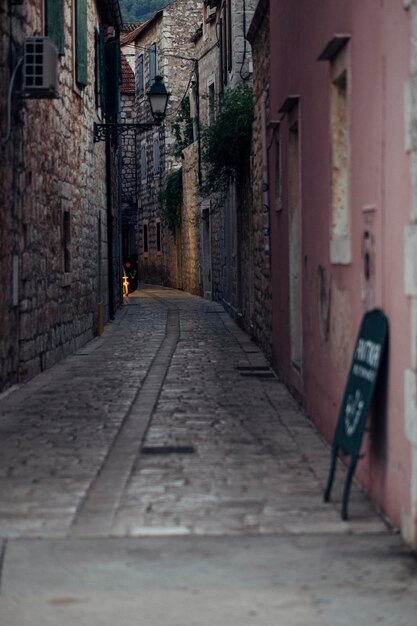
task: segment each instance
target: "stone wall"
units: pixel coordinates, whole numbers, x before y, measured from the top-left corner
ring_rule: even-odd
[[[175,248],[171,234],[163,224],[163,209],[160,195],[163,187],[163,173],[165,169],[165,131],[162,125],[153,129],[140,133],[137,138],[139,198],[138,216],[139,232],[139,279],[144,282],[172,286],[176,286],[176,263]],[[138,81],[136,85],[136,115],[138,122],[151,122],[152,118],[146,93],[150,88],[149,68],[150,58],[149,50],[153,43],[157,43],[157,73],[161,71],[161,20],[157,19],[147,31],[136,40],[136,67],[141,54],[144,59],[144,92],[141,96],[138,91]],[[154,169],[154,142],[159,142],[159,169]],[[146,251],[144,239],[144,226],[147,230],[148,238]],[[160,250],[157,245],[157,228],[160,229]],[[145,153],[146,167],[143,169],[143,149]]]
[[[269,211],[272,203],[269,194],[269,186],[266,190],[263,184],[265,176],[263,169],[264,164],[262,152],[265,142],[273,141],[276,130],[268,129],[263,137],[262,122],[263,109],[268,120],[269,77],[270,67],[269,32],[269,0],[260,1],[258,10],[253,26],[253,40],[251,37],[254,70],[253,85],[255,106],[254,111],[252,177],[253,211],[253,308],[251,319],[253,336],[268,357],[271,357],[272,327],[272,299],[270,275],[270,264],[269,235],[264,230],[269,228]]]
[[[197,143],[194,143],[186,148],[183,153],[183,204],[181,218],[181,226],[180,230],[181,242],[180,248],[181,252],[181,288],[190,293],[197,295],[203,295],[202,291],[201,270],[200,235],[201,221],[197,192],[198,176],[197,177],[198,155]]]
[[[138,197],[138,188],[137,137],[135,131],[129,131],[121,137],[121,196],[122,226],[123,256],[137,256],[138,236],[138,211],[137,207]],[[121,102],[121,123],[134,123],[136,118],[135,111],[135,98],[134,94],[126,93],[122,93]]]
[[[252,197],[250,189],[249,162],[244,176],[219,193],[214,193],[207,199],[202,198],[202,205],[206,201],[210,206],[211,257],[212,298],[221,302],[236,320],[251,332],[252,288],[253,278],[251,240],[252,235],[251,212]],[[224,9],[220,7],[216,9],[216,17],[212,14],[209,3],[205,3],[206,16],[210,19],[203,24],[202,36],[197,41],[195,54],[199,59],[199,95],[201,124],[206,127],[219,112],[219,99],[224,90],[232,88],[245,81],[251,82],[251,47],[244,37],[244,25],[243,4],[234,0],[230,0],[231,34],[230,65],[226,74],[221,71],[221,50],[216,44],[219,36],[219,19],[227,23],[229,13],[226,4]],[[253,12],[255,2],[247,2],[246,6],[245,19],[247,29]],[[212,105],[214,99],[214,114]]]
[[[0,196],[0,391],[18,380],[19,353],[18,348],[19,334],[18,330],[19,310],[16,289],[19,267],[19,217],[23,200],[22,192],[19,188],[19,180],[22,176],[23,166],[21,112],[14,104],[12,112],[13,131],[6,145],[0,142],[0,171],[2,192]],[[8,5],[7,0],[1,0],[0,5],[0,83],[2,87],[0,98],[0,134],[3,140],[7,133],[7,112],[6,89],[10,80],[9,61],[9,22],[7,17]],[[13,21],[14,27],[20,31],[24,28],[24,16],[20,15]]]
[[[162,17],[157,18],[136,38],[136,69],[141,55],[144,59],[145,93],[140,95],[137,88],[136,96],[137,118],[142,122],[151,120],[146,94],[150,87],[149,70],[150,46],[156,42],[157,54],[157,73],[162,75],[166,86],[171,95],[166,119],[162,126],[143,133],[138,142],[138,155],[144,149],[146,153],[146,174],[144,175],[140,162],[139,239],[139,270],[140,280],[147,282],[179,287],[181,283],[180,266],[180,259],[177,248],[177,239],[164,223],[163,208],[160,194],[164,191],[166,173],[180,164],[181,160],[175,153],[175,142],[172,128],[182,100],[186,95],[193,69],[193,62],[188,60],[192,46],[190,40],[201,13],[200,1],[196,0],[176,0],[163,10]],[[155,151],[159,142],[159,169],[155,167]],[[144,225],[148,234],[148,251],[145,253],[144,238]],[[160,232],[160,250],[157,245],[157,232]]]
[[[2,367],[0,389],[35,375],[92,338],[97,331],[100,310],[107,310],[107,241],[105,148],[103,142],[93,144],[93,123],[100,120],[101,114],[95,92],[95,32],[99,25],[99,16],[95,2],[88,1],[88,85],[81,89],[77,87],[73,73],[72,2],[65,0],[65,53],[58,61],[59,99],[25,100],[13,97],[12,126],[10,140],[1,148],[0,177],[4,181],[1,212],[1,303],[2,317],[0,342]],[[2,0],[0,17],[1,39],[1,84],[6,85],[9,79],[9,43],[11,39],[19,55],[25,37],[43,33],[40,3],[33,0],[10,7],[12,15],[11,27],[5,17],[7,1]],[[5,103],[3,94],[0,98],[1,132],[4,133]]]

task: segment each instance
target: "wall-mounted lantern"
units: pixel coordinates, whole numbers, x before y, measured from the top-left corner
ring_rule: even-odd
[[[161,76],[156,76],[153,84],[147,94],[154,122],[132,123],[108,123],[100,124],[94,123],[94,142],[98,142],[104,140],[117,137],[132,129],[139,133],[161,124],[165,117],[169,98],[171,94],[167,90],[164,84]]]
[[[147,94],[152,114],[155,120],[158,122],[162,121],[165,117],[169,98],[171,94],[167,90],[163,82],[162,76],[156,76],[155,80]]]

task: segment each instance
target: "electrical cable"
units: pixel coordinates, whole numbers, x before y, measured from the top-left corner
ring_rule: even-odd
[[[167,114],[166,118],[172,118],[177,114],[181,107],[186,97],[192,82],[195,73],[196,65],[199,62],[196,60],[194,60],[194,67],[192,72],[191,73],[187,86],[179,104],[177,108],[172,112],[168,115]]]
[[[246,0],[243,0],[243,32],[244,48],[242,57],[242,61],[239,74],[242,80],[245,81],[249,79],[252,73],[248,72],[244,73],[243,70],[247,52],[246,27]]]

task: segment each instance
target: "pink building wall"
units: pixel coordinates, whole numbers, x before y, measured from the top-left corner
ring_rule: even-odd
[[[383,308],[390,325],[388,376],[385,401],[381,401],[365,442],[366,458],[359,463],[356,475],[378,506],[400,527],[402,514],[410,511],[411,465],[410,446],[404,431],[404,372],[410,361],[410,306],[404,292],[404,226],[409,221],[410,201],[410,165],[404,142],[404,85],[410,73],[410,15],[399,2],[377,2],[373,0],[276,0],[271,2],[271,56],[270,121],[280,121],[279,110],[289,95],[299,95],[298,107],[301,180],[301,299],[303,350],[301,383],[295,380],[291,363],[289,304],[288,137],[289,129],[288,115],[283,115],[280,123],[282,210],[271,202],[272,281],[273,287],[273,356],[275,365],[285,381],[299,394],[311,418],[328,440],[332,439],[359,325],[365,310],[376,307]],[[349,197],[352,262],[343,265],[330,263],[331,161],[330,123],[330,61],[318,61],[318,56],[336,34],[349,34],[348,53],[349,81],[348,94],[350,157]],[[365,229],[374,237],[374,271],[369,282],[364,279],[363,245]],[[277,147],[272,140],[269,155],[272,199],[277,195]],[[273,124],[271,133],[278,132]]]

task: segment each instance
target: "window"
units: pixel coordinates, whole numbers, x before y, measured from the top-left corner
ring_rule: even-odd
[[[79,87],[85,87],[88,83],[87,54],[87,0],[73,0],[74,46],[75,51],[74,52],[75,59],[74,60],[75,78],[76,82]]]
[[[227,31],[223,12],[223,16],[220,20],[220,57],[222,76],[222,81],[224,85],[227,85],[228,81],[227,55]]]
[[[59,55],[64,55],[65,40],[64,33],[64,5],[63,0],[45,0],[44,5],[44,31],[46,36],[50,37],[57,47]]]
[[[96,72],[95,77],[97,105],[100,106],[103,115],[106,109],[106,71],[105,50],[104,31],[104,27],[102,27],[98,30],[96,30]]]
[[[159,136],[160,135],[156,134],[153,139],[153,171],[154,175],[155,175],[159,174],[160,170],[160,145]]]
[[[232,70],[232,44],[233,40],[232,33],[232,17],[231,4],[231,0],[227,0],[226,9],[226,15],[227,41],[227,68],[229,72]]]
[[[275,149],[275,207],[276,211],[282,210],[282,167],[281,146],[280,125],[277,126],[275,138],[276,142]]]
[[[141,54],[138,59],[137,74],[137,96],[141,98],[144,94],[144,58],[143,54]]]
[[[161,221],[159,220],[157,220],[156,225],[156,243],[157,253],[161,253]]]
[[[105,96],[106,106],[106,120],[109,122],[117,123],[120,109],[120,71],[121,65],[119,40],[114,35],[110,38],[106,38],[105,47],[106,79],[106,92]]]
[[[191,93],[189,97],[190,107],[190,115],[192,120],[193,130],[193,142],[197,140],[198,136],[198,109],[199,105],[197,99],[198,98],[197,87],[194,85],[192,88]]]
[[[330,251],[330,259],[333,264],[349,264],[351,260],[349,189],[350,165],[350,148],[349,93],[350,89],[349,78],[349,45],[350,35],[335,35],[329,42],[319,56],[318,61],[330,61],[330,117],[331,169],[330,178],[331,182]]]
[[[147,154],[146,147],[146,141],[141,142],[140,162],[141,178],[142,181],[146,181],[147,176],[146,159]]]
[[[216,114],[215,107],[215,88],[214,81],[208,85],[208,120],[210,125],[214,123]]]
[[[289,135],[288,140],[288,209],[289,231],[289,284],[290,292],[289,303],[291,359],[293,371],[301,377],[302,369],[303,336],[302,327],[302,228],[301,183],[301,141],[299,108],[296,104],[288,114]]]
[[[151,86],[154,81],[157,74],[157,54],[156,43],[154,43],[150,46],[149,55],[149,76]]]
[[[348,94],[349,87],[348,83],[347,54],[348,48],[346,45],[331,62],[330,124],[331,134],[331,247],[330,256],[333,263],[345,264],[351,262],[349,211],[349,181],[350,159],[349,131]]]
[[[70,211],[64,209],[63,214],[62,236],[63,256],[63,269],[64,273],[71,273],[71,259],[70,244],[71,240],[70,219]]]
[[[143,226],[143,251],[145,256],[147,256],[149,247],[148,232],[148,223],[144,223]]]

